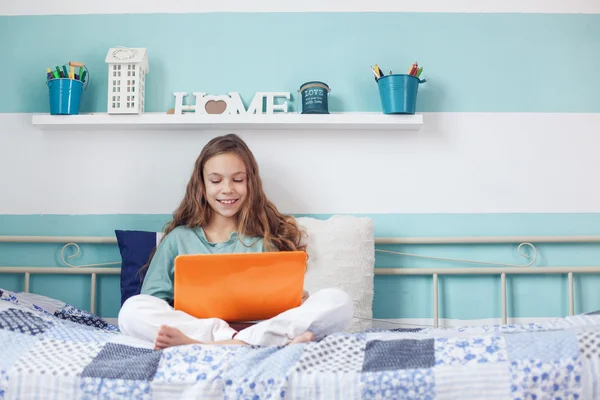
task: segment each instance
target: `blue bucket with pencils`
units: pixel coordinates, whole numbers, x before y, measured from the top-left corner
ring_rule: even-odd
[[[380,77],[377,81],[383,112],[385,114],[415,114],[419,84],[426,82],[413,75],[403,74],[393,74]]]
[[[79,113],[80,104],[82,91],[83,91],[83,84],[81,81],[67,78],[59,78],[48,81],[49,90],[50,110],[50,115],[75,115]]]
[[[79,112],[82,94],[84,87],[83,85],[88,74],[87,68],[82,63],[76,62],[70,62],[71,72],[69,73],[65,65],[62,70],[57,67],[55,71],[48,69],[47,76],[47,84],[49,88],[50,115],[77,115]],[[75,74],[75,67],[79,67],[79,74]],[[89,83],[89,79],[86,87]]]

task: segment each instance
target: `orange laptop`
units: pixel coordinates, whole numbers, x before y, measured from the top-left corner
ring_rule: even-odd
[[[174,267],[174,308],[185,312],[198,318],[218,318],[229,322],[244,321],[255,321],[269,319],[287,310],[301,305],[307,258],[306,253],[301,251],[284,251],[280,252],[247,253],[239,254],[213,254],[181,255],[176,257]]]

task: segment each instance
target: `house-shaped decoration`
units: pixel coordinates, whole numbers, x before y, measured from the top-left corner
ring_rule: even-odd
[[[139,114],[144,112],[145,77],[149,70],[147,52],[145,48],[111,48],[108,53],[105,62],[109,64],[108,73],[108,93],[107,110],[108,114]]]

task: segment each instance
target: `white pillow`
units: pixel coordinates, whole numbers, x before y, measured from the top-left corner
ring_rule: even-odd
[[[325,288],[337,287],[349,294],[355,305],[355,317],[348,331],[355,332],[370,328],[372,315],[375,258],[374,227],[373,221],[369,218],[361,217],[335,215],[326,220],[319,220],[308,217],[300,217],[296,219],[297,223],[306,230],[307,236],[304,241],[307,246],[307,252],[309,256],[307,273],[305,277],[305,288],[310,294]]]

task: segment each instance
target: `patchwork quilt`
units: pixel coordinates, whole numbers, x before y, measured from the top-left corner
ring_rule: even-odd
[[[282,347],[260,347],[187,345],[154,352],[151,344],[122,335],[117,328],[98,317],[56,300],[30,294],[12,292],[0,289],[0,399],[323,399],[454,399],[458,398],[499,399],[600,399],[600,312],[560,319],[544,324],[469,327],[448,329],[370,330],[354,334],[342,333],[329,336],[319,342]]]

